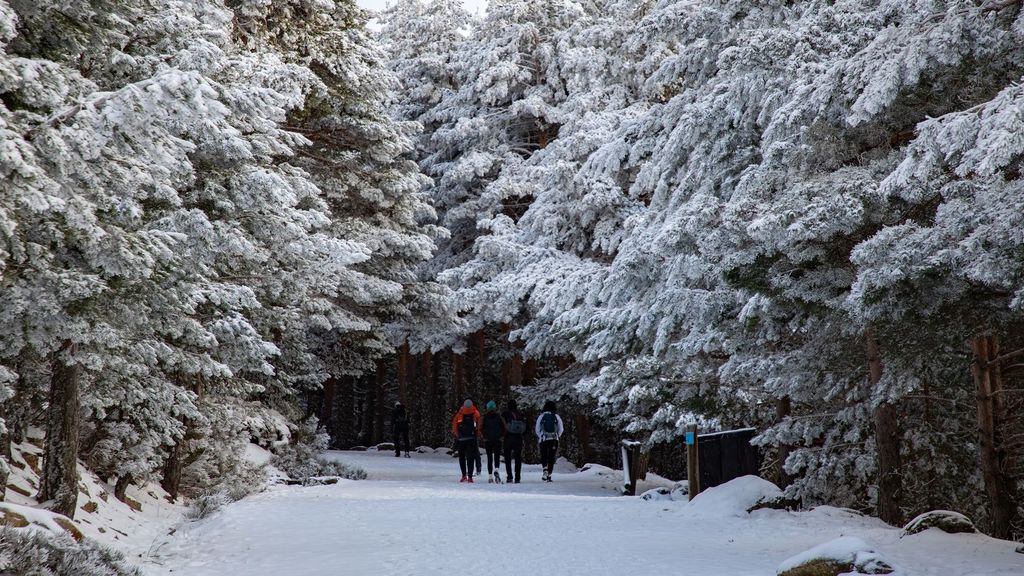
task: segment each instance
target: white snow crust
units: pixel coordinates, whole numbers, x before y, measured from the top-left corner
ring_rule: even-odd
[[[448,576],[452,574],[645,575],[774,576],[780,563],[833,537],[852,536],[881,551],[908,576],[1021,576],[1024,556],[1014,553],[1014,544],[975,534],[952,535],[934,531],[901,540],[901,531],[874,519],[827,507],[801,513],[767,510],[737,514],[756,498],[773,492],[763,482],[750,477],[704,493],[691,503],[670,501],[646,502],[617,494],[622,474],[594,464],[577,473],[555,473],[553,483],[541,483],[539,466],[524,466],[522,484],[459,484],[458,462],[445,455],[415,455],[410,459],[373,452],[330,452],[328,456],[365,469],[370,479],[315,487],[276,487],[228,506],[210,518],[185,524],[153,547],[158,551],[143,568],[147,576],[222,576],[230,573],[251,576]],[[641,483],[641,491],[657,485]]]

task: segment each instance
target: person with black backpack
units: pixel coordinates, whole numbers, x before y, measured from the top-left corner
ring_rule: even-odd
[[[554,401],[549,400],[544,403],[542,414],[538,416],[535,426],[535,432],[538,437],[542,468],[542,481],[552,482],[552,475],[559,440],[564,431],[562,419],[557,414],[556,406]]]
[[[500,465],[502,442],[506,432],[506,426],[502,417],[497,411],[497,404],[492,400],[487,402],[485,412],[482,418],[482,429],[488,465],[488,483],[501,483],[500,472]]]
[[[522,455],[524,444],[524,435],[527,429],[526,416],[517,409],[517,404],[515,400],[508,400],[507,409],[501,414],[506,426],[506,433],[504,443],[504,453],[506,473],[506,483],[521,483]]]
[[[396,401],[391,420],[393,442],[395,449],[395,457],[400,457],[402,444],[399,440],[404,440],[404,447],[405,455],[408,459],[410,455],[409,426],[407,412],[401,401]]]
[[[463,405],[454,416],[452,423],[452,432],[457,440],[460,467],[462,472],[461,482],[473,483],[473,470],[479,455],[478,438],[481,420],[481,415],[470,399],[466,399]]]

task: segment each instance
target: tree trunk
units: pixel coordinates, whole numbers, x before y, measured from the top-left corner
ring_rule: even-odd
[[[502,397],[506,398],[510,397],[511,389],[521,387],[523,383],[523,360],[521,355],[517,352],[512,355],[509,371],[508,387],[502,390]]]
[[[1002,387],[1000,368],[995,360],[999,354],[998,340],[992,335],[973,338],[971,345],[974,356],[972,370],[977,392],[977,410],[982,477],[991,508],[991,535],[998,538],[1011,538],[1012,528],[1017,515],[1014,484],[1007,474],[1008,464],[1005,450],[1001,447]]]
[[[452,352],[452,367],[453,388],[455,392],[454,399],[455,410],[460,406],[465,398],[465,368],[464,355]]]
[[[53,358],[43,467],[38,501],[52,501],[51,510],[73,518],[77,507],[78,487],[77,457],[78,453],[80,408],[79,387],[82,367],[75,362],[74,356],[77,352],[77,344],[66,340]]]
[[[438,357],[437,361],[431,361],[427,369],[430,379],[430,392],[428,401],[430,409],[429,420],[425,419],[427,428],[429,432],[425,437],[430,439],[432,446],[440,446],[443,442],[447,409],[441,384],[440,366],[442,358]],[[427,358],[433,360],[431,352],[428,351],[424,353]]]
[[[583,460],[580,464],[581,465],[591,462],[592,453],[590,421],[586,414],[579,414],[575,417],[581,450],[581,456]]]
[[[127,497],[126,492],[133,482],[131,475],[126,475],[119,478],[115,486],[114,495],[120,502],[125,502]]]
[[[193,428],[189,418],[182,418],[183,431],[182,436],[171,448],[165,461],[160,484],[167,493],[171,502],[175,501],[179,495],[183,471],[187,457],[184,447],[193,433]],[[190,385],[186,388],[196,395],[196,404],[198,405],[202,397],[203,387],[201,375],[190,375]]]
[[[375,376],[375,398],[373,426],[373,444],[378,444],[384,441],[385,404],[387,400],[387,394],[385,393],[386,373],[386,366],[383,359],[377,360],[377,368]]]
[[[334,377],[330,377],[322,384],[322,400],[319,418],[321,423],[325,428],[332,439],[335,437],[335,430],[333,412],[337,388],[337,381]]]
[[[885,402],[876,409],[874,417],[875,436],[877,451],[878,479],[878,515],[884,521],[893,525],[901,525],[903,520],[901,509],[902,485],[900,455],[900,435],[896,407],[889,402]],[[882,377],[883,367],[879,346],[873,328],[869,326],[866,330],[867,356],[871,389],[875,390]]]
[[[398,383],[398,399],[407,406],[409,405],[408,388],[410,372],[411,354],[410,356],[408,342],[404,342],[400,347],[398,351],[398,371],[397,375]]]
[[[776,469],[779,485],[780,488],[784,489],[792,484],[794,479],[785,469],[785,463],[792,451],[792,446],[788,444],[780,444],[778,447],[778,459]],[[776,400],[776,423],[780,423],[790,416],[792,409],[790,396],[785,396]]]

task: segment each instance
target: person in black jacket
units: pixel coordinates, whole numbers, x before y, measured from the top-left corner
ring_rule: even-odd
[[[524,435],[527,430],[526,416],[518,410],[516,400],[509,400],[506,409],[502,414],[506,429],[504,445],[504,453],[507,483],[521,483],[522,455],[524,444]]]
[[[502,439],[505,435],[505,422],[497,411],[497,404],[492,400],[486,403],[486,411],[482,418],[482,431],[487,455],[488,471],[488,483],[501,483],[500,474],[500,466]]]
[[[404,449],[405,455],[408,459],[410,455],[409,424],[406,409],[400,401],[396,401],[391,420],[393,441],[395,449],[395,457],[400,457],[402,444],[399,440],[404,441]]]

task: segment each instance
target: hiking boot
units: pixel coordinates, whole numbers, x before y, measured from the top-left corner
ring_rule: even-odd
[[[510,476],[506,476],[505,484],[506,483],[511,483],[513,482],[513,478]]]
[[[465,475],[463,475],[460,481],[460,483],[466,483],[468,479],[469,478]]]
[[[500,475],[498,472],[494,472],[494,474],[493,479],[494,483],[501,484],[501,480]]]
[[[408,452],[406,452],[405,455],[406,458],[411,458],[410,453]]]
[[[467,479],[467,482],[470,483],[474,483],[473,477],[471,476],[470,475]]]
[[[517,477],[516,479],[515,477],[514,483],[518,484],[519,483],[521,482],[521,479]]]
[[[395,457],[400,457],[400,453],[396,452]]]
[[[488,483],[494,483],[494,481],[493,477],[488,477]]]

